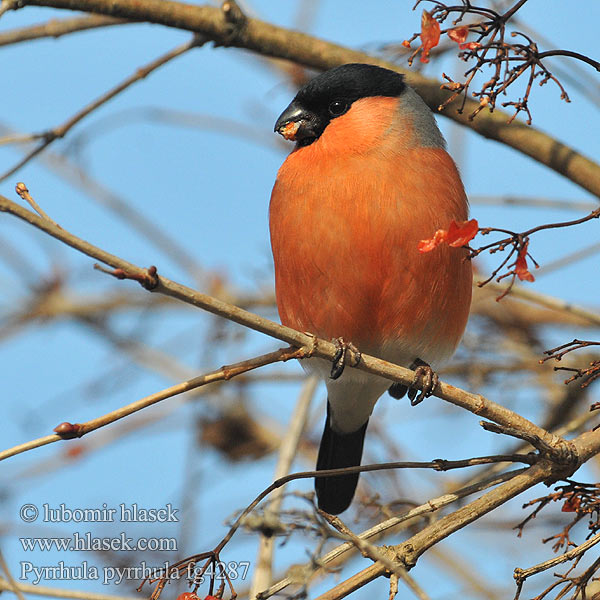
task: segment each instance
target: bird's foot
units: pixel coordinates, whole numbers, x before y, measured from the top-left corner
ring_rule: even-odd
[[[332,343],[336,346],[337,350],[334,356],[330,376],[331,379],[338,379],[342,374],[346,365],[348,357],[351,359],[347,362],[352,366],[357,366],[360,362],[361,358],[361,354],[355,346],[351,343],[347,343],[340,337],[332,340]]]
[[[411,387],[408,391],[408,395],[412,406],[415,406],[428,397],[432,395],[439,383],[439,378],[436,372],[426,362],[418,360],[421,364],[417,365],[415,369],[415,376],[411,385]],[[422,380],[422,388],[420,392],[412,386]]]
[[[409,399],[412,406],[415,406],[421,402],[427,397],[431,396],[435,390],[439,382],[439,377],[427,363],[418,358],[412,363],[410,368],[415,371],[415,375],[410,387],[400,383],[395,383],[388,389],[388,393],[395,399],[400,399],[408,393]],[[422,381],[422,390],[413,387],[418,383]]]

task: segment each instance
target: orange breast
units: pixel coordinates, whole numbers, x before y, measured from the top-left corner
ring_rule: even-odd
[[[472,274],[465,250],[441,246],[426,255],[417,251],[418,240],[431,237],[438,228],[447,228],[451,220],[466,220],[467,203],[456,167],[447,153],[439,148],[404,148],[397,153],[389,148],[358,153],[321,153],[320,141],[293,152],[281,168],[272,195],[270,209],[271,238],[275,267],[277,302],[282,323],[327,339],[341,337],[356,344],[363,351],[393,359],[395,345],[407,348],[422,359],[450,355],[462,336],[469,311]]]

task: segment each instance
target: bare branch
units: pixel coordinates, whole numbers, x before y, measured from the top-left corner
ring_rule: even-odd
[[[0,551],[0,566],[5,573],[9,590],[15,594],[19,600],[26,600],[23,594],[22,590],[19,589],[18,585],[11,572],[1,550]]]
[[[289,471],[296,454],[299,442],[305,427],[311,402],[319,380],[312,375],[306,380],[299,397],[287,431],[281,444],[274,478],[278,479],[286,475]],[[266,536],[263,531],[260,536],[256,564],[249,597],[254,598],[258,592],[271,584],[272,578],[272,565],[275,540],[272,535]],[[283,497],[283,486],[274,491],[271,500],[264,513],[265,521],[277,519],[280,510]]]
[[[319,510],[319,514],[329,522],[342,536],[346,538],[366,557],[381,565],[388,571],[399,579],[402,579],[419,600],[430,600],[430,598],[424,591],[408,573],[405,567],[393,561],[393,553],[386,552],[353,533],[342,521],[339,517],[334,516]]]
[[[73,600],[139,600],[139,597],[118,596],[77,590],[65,589],[22,583],[16,583],[16,587],[23,593],[30,595],[36,595],[51,598],[57,598]],[[13,587],[4,579],[0,577],[0,591],[13,591]]]
[[[124,197],[110,189],[107,185],[94,178],[88,173],[71,162],[63,155],[46,150],[41,157],[40,162],[73,186],[78,188],[89,195],[91,199],[123,220],[126,224],[167,255],[197,280],[202,272],[201,267],[191,254],[185,249],[181,242],[168,234],[165,230],[154,223],[141,211],[134,208]],[[11,132],[4,140],[20,137]],[[11,131],[6,127],[0,124],[0,132]],[[132,116],[128,115],[131,123]]]
[[[54,19],[42,24],[7,31],[0,33],[0,46],[4,46],[47,37],[57,38],[75,32],[84,31],[89,29],[131,23],[131,22],[125,19],[116,19],[100,15],[93,15],[91,16],[79,17],[61,20]]]
[[[69,130],[84,118],[104,104],[138,81],[146,77],[151,73],[170,61],[193,48],[203,45],[205,40],[195,35],[190,41],[170,51],[147,65],[136,70],[137,71],[119,84],[82,109],[63,124],[40,134],[33,136],[43,140],[38,146],[31,151],[15,165],[0,176],[0,182],[5,180],[20,169],[57,139],[65,136]]]
[[[599,72],[600,72],[600,62],[594,60],[580,53],[572,51],[566,50],[552,50],[539,53],[536,57],[540,60],[547,57],[552,56],[562,56],[567,57],[574,58],[581,61],[586,63],[591,66]]]
[[[116,270],[112,273],[119,278],[136,280],[153,292],[170,296],[286,342],[298,348],[308,348],[304,356],[309,357],[313,356],[332,360],[336,358],[337,346],[332,343],[281,325],[213,297],[203,294],[158,275],[155,270],[141,268],[94,246],[0,195],[0,212],[7,212],[27,222],[85,254],[99,260]],[[548,432],[511,410],[480,395],[467,392],[440,381],[433,395],[501,425],[514,428],[538,437],[551,447],[564,450],[567,462],[571,461],[570,443]],[[415,375],[413,371],[363,353],[357,368],[406,385],[413,385]]]
[[[400,68],[396,65],[364,53],[355,51],[308,35],[268,24],[257,19],[247,18],[243,26],[232,33],[231,24],[220,9],[208,6],[197,6],[169,0],[147,0],[141,3],[136,0],[27,0],[27,4],[96,13],[138,21],[146,21],[200,33],[219,44],[249,49],[262,55],[287,59],[305,66],[321,70],[352,62],[366,62],[379,65],[405,74],[409,84],[414,87],[434,111],[448,99],[449,93],[439,88],[439,82]],[[600,166],[557,140],[533,128],[517,122],[508,125],[509,114],[497,109],[492,113],[484,112],[474,121],[470,121],[466,113],[477,108],[479,103],[467,98],[464,112],[460,114],[451,109],[442,114],[474,130],[484,137],[497,140],[529,156],[562,174],[600,198]],[[462,103],[457,100],[448,106],[454,109]]]
[[[526,468],[522,468],[498,475],[494,475],[471,485],[456,490],[452,492],[430,500],[423,504],[413,508],[403,514],[390,518],[359,534],[360,539],[368,539],[382,535],[387,531],[402,524],[409,525],[413,520],[436,512],[460,499],[511,479],[521,473],[525,472]],[[256,596],[260,600],[264,600],[280,592],[293,583],[292,578],[286,577]],[[320,559],[320,564],[325,565],[337,559],[354,547],[350,541],[333,549]]]
[[[53,223],[59,227],[59,225],[48,216],[35,201],[31,195],[27,187],[24,183],[20,182],[16,184],[15,188],[20,197],[24,200],[29,203],[36,212],[43,218]]]
[[[563,477],[565,473],[559,475],[563,467],[546,458],[519,475],[454,512],[443,517],[420,531],[404,542],[393,547],[397,554],[397,559],[408,568],[413,567],[421,555],[430,547],[511,499],[537,484],[555,477]],[[385,574],[385,569],[376,563],[367,568],[321,595],[317,600],[334,600],[362,587],[371,581]],[[600,451],[600,432],[587,432],[582,434],[572,441],[583,463]]]
[[[570,561],[582,555],[594,546],[600,542],[600,534],[598,534],[585,542],[561,555],[526,569],[517,568],[514,572],[514,577],[517,583],[520,584],[524,582],[528,577],[549,569],[564,562]]]
[[[226,365],[215,371],[197,377],[162,390],[101,416],[83,423],[74,423],[64,422],[55,428],[56,434],[45,436],[0,452],[0,461],[29,450],[62,440],[77,438],[98,429],[166,399],[214,382],[228,380],[238,375],[265,365],[300,357],[297,349],[282,349],[231,365]]]

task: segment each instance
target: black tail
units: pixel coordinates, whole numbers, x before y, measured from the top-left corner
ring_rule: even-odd
[[[317,459],[317,470],[324,470],[349,467],[360,465],[361,461],[364,439],[367,427],[368,421],[357,431],[347,434],[339,434],[333,431],[330,425],[330,408],[328,402],[327,409],[327,417]],[[353,498],[359,477],[359,473],[332,477],[315,477],[315,488],[320,509],[331,514],[340,514],[348,508]]]

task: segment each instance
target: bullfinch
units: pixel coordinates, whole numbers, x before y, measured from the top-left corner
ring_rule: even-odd
[[[441,245],[425,255],[418,251],[418,242],[452,223],[467,220],[468,204],[460,176],[429,108],[396,72],[367,64],[346,64],[322,73],[303,86],[276,122],[275,130],[296,145],[279,170],[272,193],[269,214],[278,310],[283,325],[327,339],[346,340],[363,352],[403,366],[423,369],[430,387],[437,381],[430,365],[438,365],[453,355],[465,328],[471,301],[472,270],[466,249]],[[317,471],[360,465],[367,423],[378,398],[389,389],[392,396],[399,397],[406,388],[383,378],[347,367],[337,379],[330,376],[331,362],[311,357],[304,367],[325,379],[328,395],[327,416],[318,456]],[[338,515],[351,505],[359,474],[345,474],[341,476],[314,478],[319,508]]]

